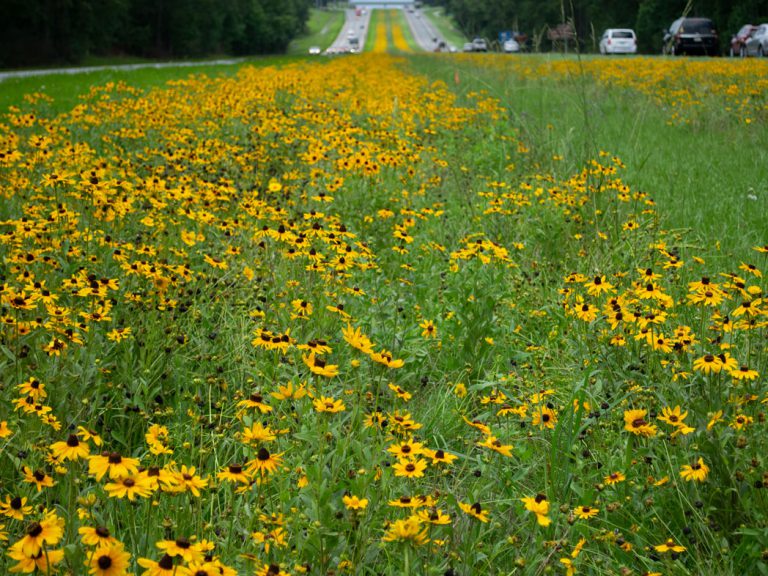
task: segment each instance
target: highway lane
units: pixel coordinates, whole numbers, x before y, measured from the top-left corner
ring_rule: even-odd
[[[425,14],[417,9],[405,10],[406,18],[416,42],[423,50],[431,52],[437,51],[442,44],[447,50],[447,44],[444,39]]]
[[[356,48],[360,51],[364,49],[370,22],[370,10],[361,11],[359,16],[354,8],[345,10],[345,23],[336,39],[333,43],[326,51],[327,54],[340,53],[349,52]],[[358,44],[356,47],[350,40],[355,36],[358,40]]]

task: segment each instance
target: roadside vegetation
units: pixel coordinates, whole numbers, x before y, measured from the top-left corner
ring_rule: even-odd
[[[759,144],[766,125],[765,62],[719,63],[664,59],[572,59],[541,57],[371,54],[325,60],[295,59],[212,69],[109,72],[80,95],[71,76],[0,84],[2,91],[30,91],[9,101],[0,120],[0,374],[0,572],[179,575],[250,574],[768,574],[768,468],[765,433],[768,308],[765,301],[768,234],[763,150],[727,155],[730,140]],[[393,49],[381,11],[375,11],[368,40],[375,53]]]

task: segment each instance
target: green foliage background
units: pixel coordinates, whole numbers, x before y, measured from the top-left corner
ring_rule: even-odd
[[[313,0],[151,0],[1,0],[0,7],[3,16],[0,20],[0,67],[79,62],[87,55],[129,55],[147,57],[181,57],[226,54],[240,55],[284,52],[291,39],[304,30]]]
[[[719,27],[722,47],[726,48],[732,34],[744,24],[750,22],[756,24],[768,19],[768,0],[626,0],[619,2],[611,0],[438,0],[431,3],[445,5],[454,16],[462,30],[469,36],[479,35],[495,39],[501,29],[519,30],[534,38],[541,36],[547,44],[545,30],[562,22],[573,21],[584,48],[591,48],[596,44],[603,29],[611,27],[633,27],[638,34],[639,48],[642,52],[656,53],[660,51],[663,30],[675,19],[685,13],[712,18]]]

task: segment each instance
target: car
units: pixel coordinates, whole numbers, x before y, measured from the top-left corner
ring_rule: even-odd
[[[503,44],[502,48],[504,53],[515,53],[520,52],[521,48],[519,43],[513,39],[507,39]]]
[[[599,43],[599,50],[601,54],[635,54],[637,51],[637,40],[635,32],[630,29],[607,29],[604,32]]]
[[[472,51],[477,52],[488,52],[488,46],[486,40],[478,37],[473,39],[472,43],[473,49]]]
[[[720,54],[719,38],[717,28],[710,18],[690,17],[676,19],[664,33],[662,53],[666,55],[684,55],[699,54],[715,56]]]
[[[311,46],[309,49],[309,54],[312,55],[320,55],[322,52],[321,48],[317,46]]]
[[[462,51],[465,52],[473,52],[474,50],[474,45],[472,42],[468,42],[463,45],[463,47]]]
[[[746,24],[740,28],[738,32],[731,37],[729,53],[731,57],[737,56],[744,57],[746,56],[745,42],[756,28],[757,27],[751,24]]]
[[[756,56],[761,57],[768,56],[768,24],[764,23],[757,26],[745,43],[745,56]]]

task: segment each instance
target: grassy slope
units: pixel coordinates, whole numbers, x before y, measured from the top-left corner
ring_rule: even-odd
[[[292,55],[306,55],[310,46],[317,46],[324,50],[331,45],[340,32],[344,24],[345,18],[343,10],[329,9],[324,10],[312,9],[310,17],[307,25],[308,29],[307,34],[293,40],[289,46],[287,52]]]
[[[416,52],[421,52],[422,48],[419,46],[414,37],[410,26],[404,12],[400,9],[397,13],[397,18],[392,21],[399,24],[403,33],[403,35],[411,51]]]
[[[235,74],[242,66],[248,65],[263,66],[290,62],[292,59],[284,57],[253,58],[236,64],[216,65],[200,63],[200,65],[163,68],[146,68],[135,70],[105,70],[75,74],[58,74],[20,78],[11,78],[0,82],[0,111],[5,111],[9,107],[21,103],[25,94],[40,92],[53,97],[54,101],[51,106],[54,111],[62,111],[70,108],[77,103],[80,95],[87,93],[91,86],[96,86],[111,82],[123,81],[137,87],[148,88],[162,85],[171,80],[185,78],[194,74],[205,74],[210,76],[229,75]]]
[[[681,126],[667,124],[668,112],[657,108],[647,97],[627,91],[612,92],[591,82],[582,82],[574,78],[558,83],[548,79],[500,79],[496,72],[453,59],[419,60],[419,69],[453,83],[454,71],[460,70],[460,92],[483,88],[502,101],[513,116],[509,130],[519,129],[541,166],[558,174],[572,173],[602,150],[618,155],[626,164],[625,177],[631,185],[652,194],[671,229],[691,229],[696,234],[690,240],[711,248],[719,243],[724,259],[731,253],[742,259],[753,258],[752,246],[766,244],[768,230],[768,152],[764,147],[764,131],[757,125],[745,126],[722,117],[719,110],[712,110],[699,125]],[[526,58],[539,58],[543,56],[522,56]]]
[[[368,32],[364,48],[364,52],[371,52],[376,42],[377,28],[378,23],[383,20],[383,15],[382,10],[372,10],[369,23]]]

